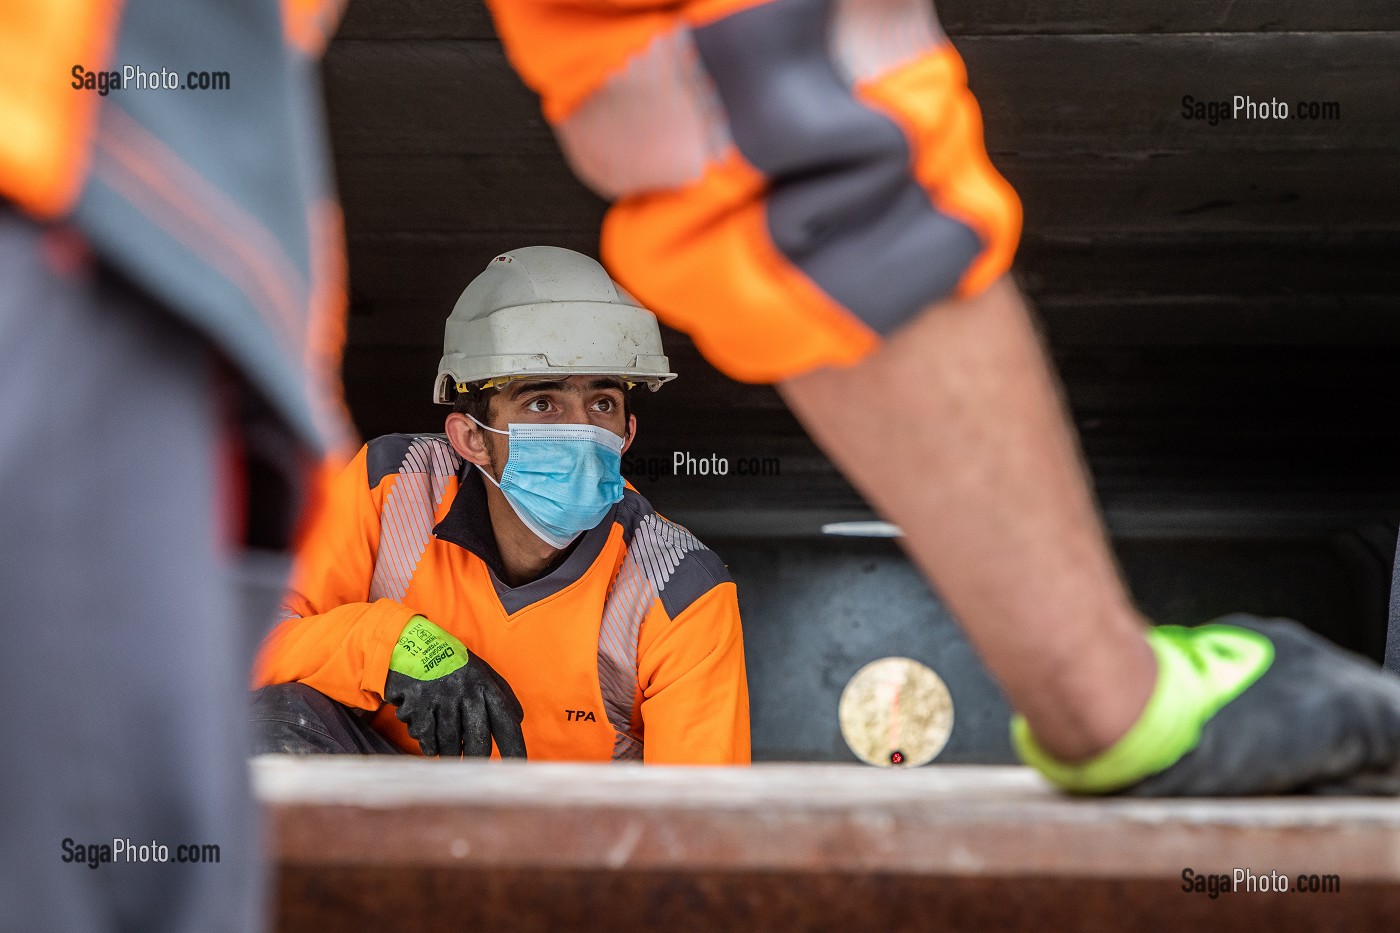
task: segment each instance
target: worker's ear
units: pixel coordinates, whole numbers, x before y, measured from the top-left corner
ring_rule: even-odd
[[[463,413],[454,412],[446,418],[445,432],[454,450],[466,460],[479,466],[487,467],[491,465],[482,429]]]
[[[626,452],[631,445],[636,435],[636,417],[633,413],[629,418],[623,440],[622,452]]]

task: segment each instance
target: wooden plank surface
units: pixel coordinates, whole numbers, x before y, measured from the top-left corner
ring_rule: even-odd
[[[1057,794],[1028,768],[945,766],[904,771],[839,765],[758,765],[748,768],[690,768],[541,763],[519,764],[409,761],[387,758],[269,756],[253,762],[258,798],[282,815],[275,838],[283,862],[327,864],[371,859],[399,864],[459,865],[467,860],[505,866],[696,868],[941,872],[950,875],[1064,875],[1098,877],[1171,877],[1188,864],[1264,864],[1281,870],[1338,872],[1355,881],[1400,881],[1400,801],[1391,798],[1077,799]],[[494,813],[538,824],[539,832],[520,832],[481,816]]]
[[[589,929],[837,928],[830,921],[855,917],[895,918],[895,929],[965,928],[967,916],[947,910],[971,891],[982,897],[1021,889],[1015,908],[983,906],[1016,929],[1046,929],[1052,915],[1077,928],[1110,928],[1128,916],[1196,916],[1209,930],[1247,915],[1276,929],[1315,929],[1319,917],[1344,922],[1348,929],[1387,929],[1400,898],[1400,803],[1393,799],[1075,800],[1054,793],[1027,769],[948,766],[896,771],[850,766],[759,765],[742,770],[563,764],[477,764],[342,758],[262,758],[253,763],[256,790],[273,820],[269,839],[279,877],[281,930],[416,928],[542,929],[572,920]],[[1235,894],[1219,900],[1181,890],[1184,869],[1213,874],[1247,869],[1257,875],[1336,876],[1339,894]],[[610,910],[596,893],[619,888],[634,892],[628,906]],[[795,915],[786,903],[800,895],[808,904]]]

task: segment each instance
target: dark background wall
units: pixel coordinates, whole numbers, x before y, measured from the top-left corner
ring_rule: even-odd
[[[1217,2],[949,0],[938,11],[966,63],[984,113],[989,153],[1024,199],[1026,226],[1016,274],[1040,313],[1126,574],[1146,609],[1161,622],[1198,622],[1231,608],[1292,615],[1347,645],[1378,656],[1400,498],[1400,308],[1400,9],[1385,0],[1316,4],[1292,0]],[[604,205],[571,177],[530,94],[511,72],[481,4],[355,0],[325,62],[327,96],[350,245],[352,312],[345,372],[351,406],[363,434],[439,429],[443,412],[428,403],[445,318],[462,287],[499,251],[541,242],[593,254]],[[921,656],[951,683],[960,719],[945,757],[967,761],[1004,751],[1001,702],[944,612],[891,543],[838,541],[819,535],[822,523],[873,516],[767,388],[738,384],[714,372],[680,333],[665,332],[678,381],[637,404],[641,428],[628,477],[666,514],[689,525],[725,556],[740,584],[749,648],[756,753],[761,757],[848,757],[835,730],[835,696],[861,663],[889,653]],[[1338,102],[1338,120],[1208,122],[1182,119],[1182,96]],[[770,475],[713,477],[671,475],[674,452],[767,462]]]

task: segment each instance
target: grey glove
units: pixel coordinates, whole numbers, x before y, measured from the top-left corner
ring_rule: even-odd
[[[1013,740],[1024,759],[1062,787],[1078,793],[1119,793],[1138,796],[1223,796],[1290,793],[1400,794],[1400,679],[1380,670],[1373,662],[1342,650],[1294,622],[1233,614],[1196,629],[1162,625],[1148,634],[1158,660],[1158,683],[1139,721],[1113,748],[1078,766],[1059,763],[1038,747],[1020,716],[1013,723]]]
[[[385,701],[397,707],[396,717],[408,725],[409,735],[418,741],[424,756],[490,756],[493,737],[502,757],[527,757],[521,724],[524,710],[507,682],[479,656],[470,654],[460,640],[423,617],[415,615],[404,628],[393,651],[383,693]]]
[[[1138,796],[1267,794],[1296,792],[1400,795],[1400,679],[1379,669],[1373,662],[1339,648],[1295,622],[1234,614],[1217,621],[1261,633],[1274,644],[1274,663],[1253,683],[1203,725],[1199,744],[1170,767],[1127,789],[1125,793]]]

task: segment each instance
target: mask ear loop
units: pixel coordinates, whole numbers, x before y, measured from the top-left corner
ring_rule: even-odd
[[[503,431],[489,427],[478,420],[469,413],[465,413],[467,417],[484,430],[509,436],[509,431]],[[482,476],[494,485],[499,489],[501,488],[500,484],[484,467],[479,464],[473,463]]]
[[[481,428],[485,430],[504,435],[509,436],[509,430],[505,431],[489,427],[478,420],[470,414],[466,412],[466,416]]]

